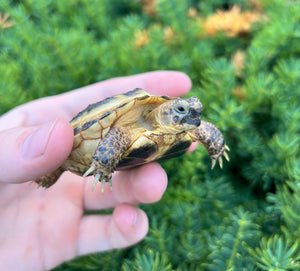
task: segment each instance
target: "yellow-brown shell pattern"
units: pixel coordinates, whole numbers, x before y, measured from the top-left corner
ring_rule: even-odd
[[[133,124],[135,120],[134,117],[141,113],[140,111],[144,111],[147,115],[147,108],[153,108],[173,98],[166,96],[159,96],[153,95],[143,90],[144,89],[136,89],[121,95],[116,95],[105,99],[97,103],[89,105],[86,109],[77,114],[70,122],[73,127],[74,135],[74,139],[73,150],[79,147],[82,141],[87,140],[94,140],[103,138],[117,122],[120,126]]]

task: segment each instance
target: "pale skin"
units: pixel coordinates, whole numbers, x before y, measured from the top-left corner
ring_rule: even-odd
[[[94,191],[91,190],[93,177],[83,178],[67,172],[63,174],[56,184],[48,189],[38,188],[36,184],[30,181],[53,171],[62,164],[71,151],[73,142],[73,131],[68,122],[71,118],[88,105],[109,96],[115,95],[135,88],[140,87],[158,95],[181,96],[188,92],[191,86],[191,81],[186,75],[178,72],[158,71],[133,76],[117,78],[98,83],[60,95],[40,99],[16,108],[0,117],[0,211],[0,270],[47,270],[73,258],[86,254],[131,246],[144,238],[148,231],[148,222],[147,215],[140,209],[134,206],[139,203],[154,203],[161,199],[167,185],[167,177],[163,169],[156,163],[152,163],[129,170],[114,173],[112,179],[114,190],[105,189],[105,193],[101,196],[101,187],[97,185]],[[82,215],[87,210],[101,210],[109,208],[114,209],[112,215]]]

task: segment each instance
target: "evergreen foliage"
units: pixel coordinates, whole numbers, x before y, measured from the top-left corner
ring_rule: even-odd
[[[204,150],[200,147],[193,153],[162,163],[169,176],[169,186],[162,200],[150,206],[141,206],[149,215],[150,231],[146,239],[134,247],[122,250],[86,256],[63,264],[55,270],[199,270],[299,270],[300,244],[300,37],[300,5],[299,1],[268,0],[254,1],[238,0],[190,1],[174,0],[98,0],[93,1],[83,0],[63,1],[1,0],[0,5],[0,14],[10,14],[8,18],[0,20],[0,115],[18,105],[37,98],[60,93],[104,79],[159,69],[170,69],[184,71],[192,78],[193,88],[190,94],[200,98],[204,106],[203,118],[215,123],[222,131],[231,150],[230,155],[231,161],[222,169],[210,170],[210,162]],[[205,19],[220,10],[230,11],[234,4],[239,6],[242,11],[261,15],[262,19],[256,21],[248,28],[233,35],[223,30],[210,35],[204,25]]]

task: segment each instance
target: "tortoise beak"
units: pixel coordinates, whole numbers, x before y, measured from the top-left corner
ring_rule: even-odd
[[[193,125],[197,127],[200,126],[201,122],[200,118],[196,119],[188,119],[184,122],[190,125]]]
[[[202,110],[199,108],[196,109],[192,108],[189,110],[188,116],[191,118],[196,118],[200,119],[201,118],[201,114]]]
[[[200,126],[201,122],[201,119],[202,107],[190,108],[190,109],[188,113],[185,117],[182,118],[181,123],[184,123],[195,126],[196,127]]]
[[[192,125],[196,127],[200,126],[201,122],[201,110],[196,110],[193,108],[191,108],[186,116],[182,118],[181,123],[181,124],[185,123],[186,124]]]

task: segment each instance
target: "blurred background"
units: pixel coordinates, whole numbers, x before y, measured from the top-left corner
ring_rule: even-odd
[[[200,146],[194,153],[163,162],[169,178],[168,188],[161,202],[149,206],[141,205],[150,218],[150,232],[144,241],[128,249],[86,256],[63,264],[55,270],[221,270],[298,270],[300,265],[300,68],[300,2],[289,0],[214,0],[210,1],[192,0],[74,0],[66,1],[0,0],[0,115],[16,106],[34,99],[57,94],[109,78],[156,70],[177,70],[187,73],[192,79],[194,89],[187,95],[199,97],[204,107],[203,119],[213,122],[223,132],[230,149],[230,163],[225,163],[223,170],[217,169],[211,172],[209,158],[204,148]]]

